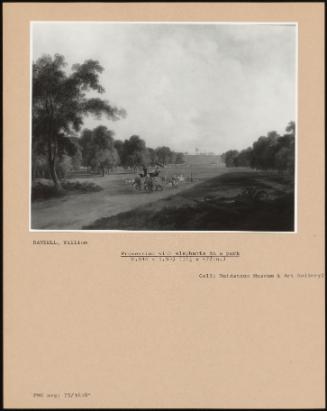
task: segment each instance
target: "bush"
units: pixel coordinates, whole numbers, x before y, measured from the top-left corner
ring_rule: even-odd
[[[62,192],[58,192],[55,187],[53,183],[49,180],[42,179],[42,181],[33,182],[32,185],[31,199],[34,201],[40,200],[40,201],[49,199],[55,197],[60,197],[64,195],[66,193]]]
[[[63,190],[58,192],[55,187],[51,180],[41,179],[43,180],[35,181],[32,184],[32,194],[31,192],[32,201],[39,201],[46,200],[51,198],[62,197],[66,195],[70,192],[74,192],[82,194],[100,191],[104,189],[100,186],[92,182],[67,181],[62,181],[62,186]]]
[[[92,182],[69,181],[64,181],[63,183],[62,181],[62,186],[65,190],[70,191],[76,191],[81,193],[96,192],[103,190],[104,189],[100,186]]]

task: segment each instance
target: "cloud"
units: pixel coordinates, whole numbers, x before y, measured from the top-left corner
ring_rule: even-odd
[[[98,59],[105,69],[101,80],[107,92],[104,97],[127,110],[128,114],[126,119],[113,123],[106,120],[99,121],[115,131],[117,138],[124,139],[134,134],[138,134],[145,139],[149,146],[168,145],[177,150],[192,151],[197,147],[209,151],[221,152],[230,148],[243,148],[249,145],[259,136],[273,129],[282,132],[288,122],[295,119],[295,26],[284,25],[144,24],[38,23],[33,26],[33,59],[45,53],[59,53],[64,55],[70,65],[91,58]],[[87,117],[85,124],[89,127],[97,126],[98,122]]]

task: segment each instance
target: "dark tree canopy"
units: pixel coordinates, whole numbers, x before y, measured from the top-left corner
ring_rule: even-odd
[[[173,153],[169,147],[165,146],[161,146],[156,149],[156,154],[159,162],[165,165],[166,164],[170,162],[174,162],[172,161]]]
[[[294,173],[295,155],[295,122],[290,121],[285,130],[287,132],[281,136],[275,131],[271,131],[265,136],[261,136],[254,142],[252,146],[240,152],[236,150],[229,150],[222,155],[223,158],[227,167],[249,166],[253,168],[264,170],[278,170],[282,172]]]
[[[82,156],[84,165],[94,170],[101,170],[103,175],[119,163],[119,154],[115,148],[114,139],[114,133],[105,126],[97,126],[94,130],[84,129],[80,139],[80,145],[82,148]]]
[[[135,169],[140,166],[147,164],[149,160],[149,155],[147,150],[145,141],[137,135],[132,135],[129,139],[124,141],[123,148],[123,152],[122,163],[126,166],[131,167]]]
[[[32,117],[33,147],[33,152],[47,155],[51,176],[57,188],[61,187],[56,171],[56,164],[61,154],[68,149],[70,138],[74,132],[80,131],[85,116],[90,114],[98,118],[103,115],[112,120],[117,120],[126,115],[125,111],[112,105],[108,101],[96,97],[88,98],[88,92],[93,91],[103,94],[104,90],[100,83],[99,75],[104,71],[98,61],[88,60],[81,64],[73,64],[70,74],[67,73],[65,60],[63,56],[57,54],[53,57],[45,54],[33,64]]]

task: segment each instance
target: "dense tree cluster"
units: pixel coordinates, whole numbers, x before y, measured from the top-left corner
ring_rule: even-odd
[[[92,130],[86,129],[81,131],[85,115],[92,115],[99,118],[103,115],[112,120],[118,120],[126,115],[125,111],[114,106],[107,101],[96,97],[90,97],[89,92],[103,93],[104,90],[99,81],[99,75],[104,71],[98,61],[88,60],[81,64],[74,64],[68,74],[66,70],[66,63],[63,56],[57,54],[53,57],[46,54],[33,63],[32,118],[32,178],[43,177],[52,179],[57,189],[61,188],[60,180],[71,170],[79,170],[81,166],[85,166],[89,170],[105,174],[118,165],[134,169],[143,165],[148,165],[174,163],[180,163],[184,161],[182,153],[177,153],[164,146],[154,149],[147,147],[145,141],[135,134],[125,141],[114,140],[114,132],[101,125]]]
[[[100,171],[103,175],[108,172],[119,163],[119,156],[114,144],[113,132],[109,130],[104,126],[99,126],[93,130],[84,129],[79,141],[82,153],[82,164],[89,169]]]
[[[98,118],[103,115],[112,120],[117,120],[125,115],[125,111],[112,105],[108,101],[95,97],[90,97],[89,92],[101,94],[105,91],[99,82],[99,75],[104,71],[98,61],[87,60],[82,64],[74,64],[68,74],[66,70],[66,63],[63,56],[56,54],[53,58],[49,55],[44,55],[33,63],[32,74],[33,78],[32,101],[32,144],[33,160],[46,160],[48,165],[48,171],[57,189],[61,189],[60,178],[60,166],[64,170],[75,162],[76,166],[80,148],[73,136],[81,129],[85,115],[92,115]],[[33,172],[38,174],[37,161],[33,163]]]
[[[281,136],[274,131],[268,133],[267,136],[262,136],[251,145],[253,146],[241,151],[231,150],[225,152],[222,156],[227,167],[250,167],[262,170],[277,170],[281,172],[294,173],[295,151],[295,122],[290,122],[285,130],[285,134]]]
[[[84,129],[80,139],[80,144],[82,151],[82,164],[94,171],[101,171],[103,175],[111,170],[116,166],[120,166],[134,170],[142,166],[150,166],[159,165],[164,166],[169,163],[180,163],[184,162],[184,157],[182,153],[177,153],[166,147],[159,147],[155,149],[146,146],[146,142],[137,135],[133,135],[124,141],[113,139],[114,133],[103,126],[99,126],[93,130]]]

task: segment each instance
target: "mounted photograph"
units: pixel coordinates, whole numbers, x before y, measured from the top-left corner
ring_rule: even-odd
[[[296,232],[297,114],[297,23],[145,22],[45,22],[31,22],[31,72],[30,187],[30,231],[187,231],[248,232]]]

